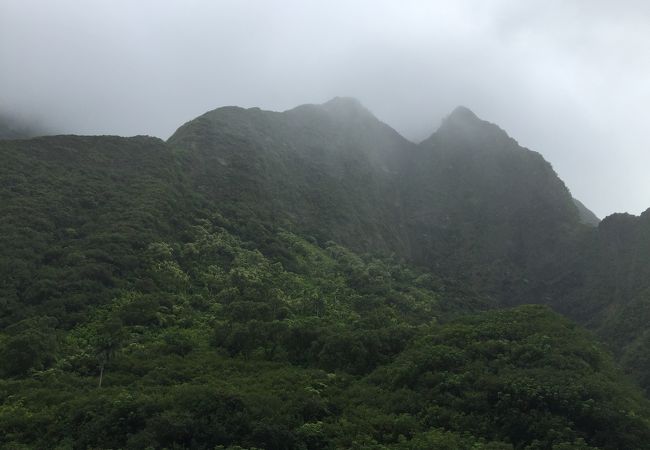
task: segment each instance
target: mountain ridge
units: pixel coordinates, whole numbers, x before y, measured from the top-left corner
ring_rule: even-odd
[[[333,100],[337,111],[347,107],[355,117],[375,126],[362,127],[343,120],[341,127],[327,106],[305,105],[277,114],[288,121],[304,114],[296,125],[284,121],[284,126],[294,130],[310,130],[305,148],[318,147],[317,153],[323,155],[334,149],[336,155],[356,155],[358,165],[352,173],[324,165],[306,156],[300,141],[295,141],[286,154],[288,158],[305,158],[301,167],[285,172],[281,179],[290,180],[290,173],[318,164],[318,169],[304,180],[329,178],[332,182],[319,186],[315,191],[333,194],[345,183],[345,188],[327,201],[337,209],[338,219],[332,221],[332,212],[321,215],[326,210],[319,197],[310,197],[298,208],[285,215],[285,226],[323,240],[334,239],[356,250],[392,253],[447,277],[456,278],[481,289],[499,304],[546,303],[584,323],[585,317],[577,311],[590,311],[595,317],[607,312],[605,299],[587,305],[590,286],[598,282],[584,274],[575,274],[574,266],[586,267],[599,259],[590,254],[589,247],[616,216],[609,216],[601,222],[571,195],[570,191],[541,154],[522,147],[501,128],[481,119],[464,106],[454,110],[433,134],[420,144],[411,143],[363,109],[357,100]],[[377,152],[373,142],[362,135],[368,130],[388,130],[383,142],[398,142],[397,147],[388,146]],[[350,178],[361,166],[373,173],[374,182],[351,183]],[[301,224],[293,220],[315,205],[313,219]],[[261,191],[274,191],[274,199],[283,195],[282,190],[265,187]],[[302,192],[309,189],[299,184],[293,191]],[[286,203],[300,205],[301,201],[294,197]],[[602,291],[605,298],[612,290],[609,286]],[[279,203],[274,211],[280,212],[286,207]],[[367,208],[374,204],[383,204],[382,209]],[[359,152],[360,142],[366,142],[365,150]],[[349,133],[345,142],[339,133]],[[331,128],[322,127],[323,119]]]

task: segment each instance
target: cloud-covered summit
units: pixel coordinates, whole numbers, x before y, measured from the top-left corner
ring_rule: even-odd
[[[373,113],[414,142],[426,138],[456,104],[467,105],[481,117],[500,125],[522,144],[543,154],[554,166],[573,191],[601,216],[617,211],[642,212],[650,199],[650,180],[645,173],[650,161],[647,145],[650,139],[645,110],[650,100],[650,58],[646,57],[650,42],[650,3],[642,1],[551,2],[462,1],[351,2],[249,1],[101,1],[95,2],[28,0],[0,2],[0,112],[38,118],[51,129],[82,134],[154,135],[166,138],[185,120],[221,105],[255,106],[280,112],[298,104],[324,101],[342,93],[358,98]]]

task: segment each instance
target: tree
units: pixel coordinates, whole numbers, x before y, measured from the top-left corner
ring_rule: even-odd
[[[107,363],[111,360],[122,345],[125,338],[125,332],[121,320],[116,317],[112,317],[105,321],[98,327],[94,347],[95,353],[99,363],[100,372],[98,385],[101,389],[103,378],[104,370]]]
[[[42,317],[25,320],[6,328],[7,337],[0,342],[0,361],[2,361],[2,374],[9,376],[25,376],[32,370],[42,370],[50,366],[55,360],[55,354],[57,350],[57,336],[54,327],[56,320],[50,317]]]

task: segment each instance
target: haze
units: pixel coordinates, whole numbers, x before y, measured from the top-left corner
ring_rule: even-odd
[[[335,96],[354,96],[379,117],[414,142],[424,139],[436,129],[442,118],[458,105],[465,105],[484,119],[498,124],[520,143],[545,155],[574,194],[601,217],[616,212],[639,213],[650,207],[650,165],[648,113],[650,95],[650,3],[643,1],[389,1],[153,1],[62,1],[2,0],[0,7],[0,111],[40,121],[56,131],[80,134],[147,134],[166,138],[182,123],[206,111],[224,105],[256,106],[279,111],[304,103],[319,103]]]

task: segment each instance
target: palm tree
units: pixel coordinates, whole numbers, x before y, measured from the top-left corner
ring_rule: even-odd
[[[94,347],[96,356],[99,362],[99,366],[100,370],[98,387],[101,388],[103,379],[104,370],[106,365],[115,355],[121,346],[124,339],[124,330],[120,319],[113,317],[102,323],[98,329]]]

